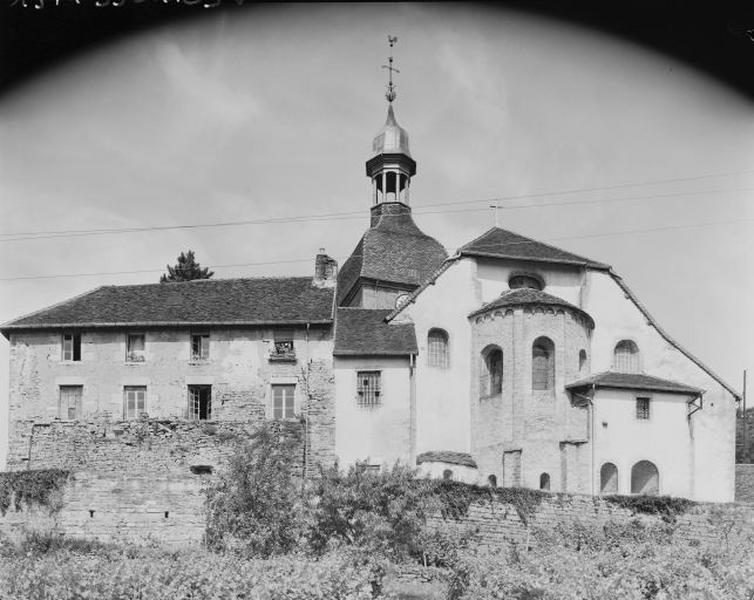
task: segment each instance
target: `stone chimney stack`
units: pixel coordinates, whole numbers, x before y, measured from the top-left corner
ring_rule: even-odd
[[[337,277],[337,261],[326,254],[324,248],[320,248],[315,260],[314,284],[323,287],[334,287]]]

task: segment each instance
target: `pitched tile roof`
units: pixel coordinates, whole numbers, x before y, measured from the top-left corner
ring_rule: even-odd
[[[384,206],[382,215],[374,226],[366,231],[350,256],[341,268],[338,277],[338,303],[343,302],[360,278],[370,279],[407,285],[411,288],[418,286],[437,269],[447,256],[444,247],[433,238],[423,233],[414,222],[409,208],[402,205],[389,209]]]
[[[611,371],[606,371],[566,385],[566,389],[573,390],[593,387],[604,388],[642,390],[686,394],[700,394],[703,390],[681,383],[639,373],[622,373]]]
[[[500,258],[509,258],[542,262],[580,265],[598,269],[609,269],[608,265],[583,257],[504,229],[493,227],[481,236],[461,247],[458,251],[460,255]]]
[[[573,311],[586,318],[592,329],[594,326],[594,321],[587,313],[578,307],[558,297],[551,295],[539,290],[528,288],[519,288],[504,291],[498,298],[491,302],[484,305],[469,315],[471,317],[498,308],[539,305],[554,306],[559,306]]]
[[[418,350],[413,323],[387,323],[383,320],[392,311],[383,309],[339,308],[336,313],[335,342],[333,355],[337,356],[360,355],[401,355],[416,354]]]
[[[0,328],[3,333],[13,330],[67,326],[160,325],[292,323],[296,322],[329,323],[332,319],[334,288],[313,286],[311,277],[289,277],[284,278],[211,279],[182,282],[118,286],[104,286],[79,296],[4,324]]]
[[[421,453],[417,456],[416,461],[417,465],[427,462],[440,462],[476,468],[478,465],[471,455],[467,453],[452,451],[429,451]]]

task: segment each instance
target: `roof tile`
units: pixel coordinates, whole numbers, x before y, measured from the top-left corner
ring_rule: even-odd
[[[401,355],[416,354],[418,350],[413,323],[387,323],[383,320],[392,311],[383,309],[339,308],[336,313],[335,346],[333,354],[337,356],[358,355]]]
[[[621,389],[641,390],[687,394],[698,394],[703,390],[681,383],[652,376],[640,373],[622,373],[611,371],[606,371],[566,385],[566,389],[571,390],[591,387]]]
[[[478,238],[461,247],[458,251],[462,255],[498,258],[509,258],[554,263],[581,265],[599,269],[608,269],[609,265],[603,264],[544,243],[501,228],[493,227]]]
[[[142,324],[245,323],[332,322],[333,288],[314,286],[311,277],[214,279],[166,283],[118,286],[103,286],[85,294],[2,325],[0,330],[84,325],[95,326]]]

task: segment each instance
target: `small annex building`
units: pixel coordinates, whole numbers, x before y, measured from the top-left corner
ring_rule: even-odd
[[[406,130],[398,125],[391,101],[385,124],[375,138],[365,172],[372,184],[370,224],[341,268],[321,250],[312,277],[251,278],[103,287],[2,325],[0,331],[10,342],[10,469],[43,468],[66,456],[70,468],[125,472],[133,467],[115,442],[92,453],[59,452],[78,424],[92,432],[104,422],[101,437],[116,440],[125,423],[146,419],[173,422],[239,423],[251,426],[267,419],[304,422],[306,462],[320,464],[363,462],[376,467],[398,461],[417,466],[425,474],[487,485],[516,486],[577,493],[665,494],[709,501],[733,501],[736,391],[664,331],[612,267],[495,226],[450,255],[438,241],[421,231],[413,220],[409,194],[416,171]],[[39,451],[39,427],[57,426],[57,437],[43,436],[48,452]],[[141,449],[140,468],[149,468],[149,449]],[[207,454],[186,463],[216,460]],[[176,457],[165,469],[182,465]]]

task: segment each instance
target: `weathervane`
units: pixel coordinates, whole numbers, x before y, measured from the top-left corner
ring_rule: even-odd
[[[389,81],[387,87],[386,97],[389,103],[392,103],[396,97],[395,86],[392,79],[393,72],[399,73],[400,71],[393,67],[393,62],[392,49],[397,41],[398,40],[397,36],[388,35],[388,40],[391,50],[391,54],[389,57],[389,65],[382,65],[382,68],[389,70]]]

